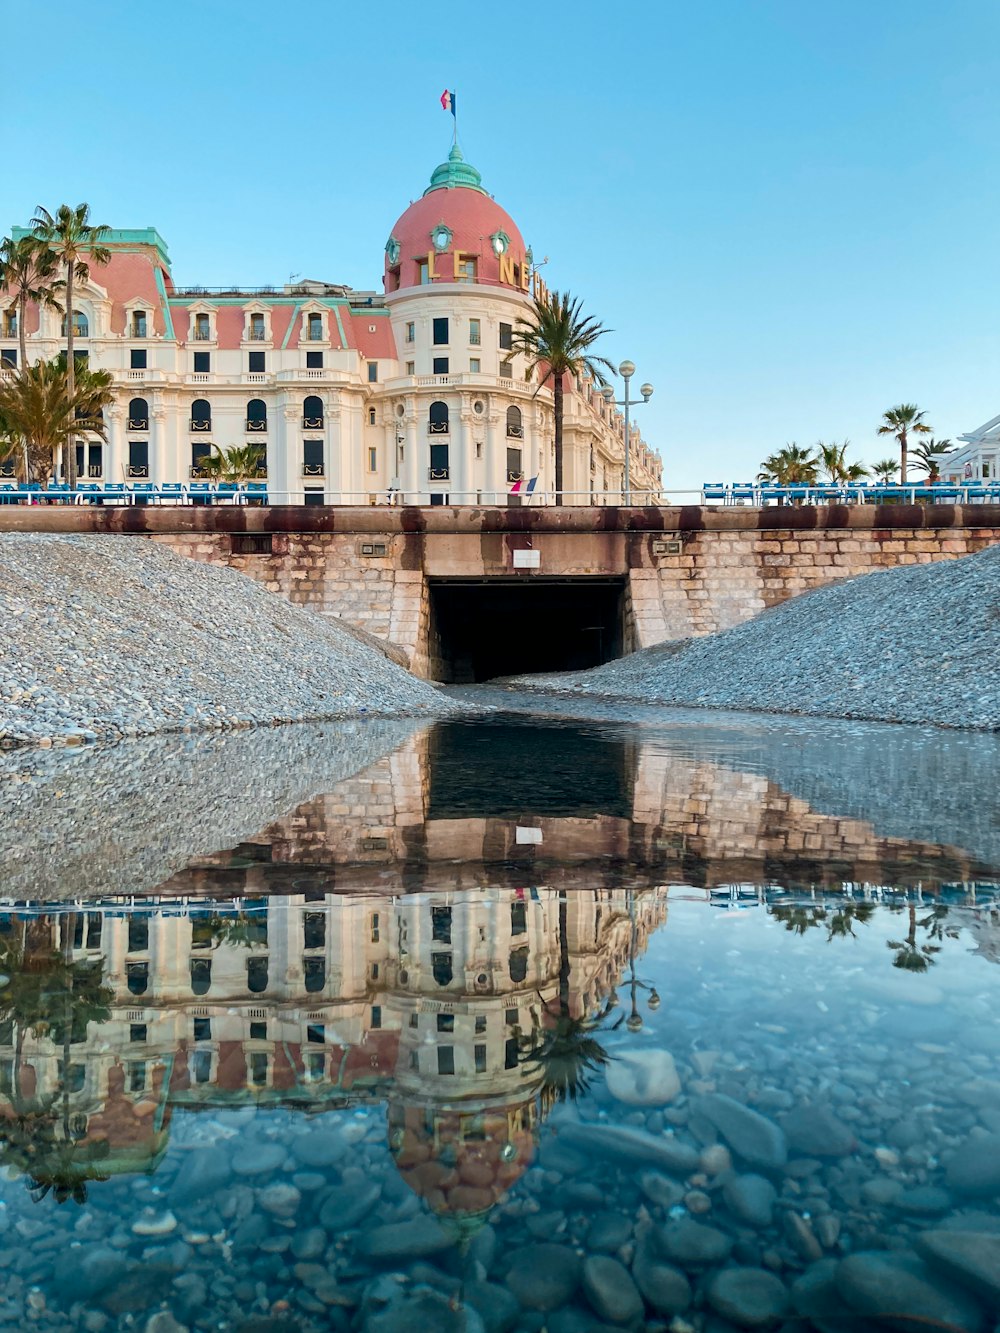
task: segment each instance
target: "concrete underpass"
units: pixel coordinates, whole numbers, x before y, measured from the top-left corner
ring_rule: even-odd
[[[430,608],[429,653],[432,678],[450,683],[470,683],[513,674],[585,669],[622,656],[624,643],[624,608],[626,579],[613,577],[533,578],[428,579]]]

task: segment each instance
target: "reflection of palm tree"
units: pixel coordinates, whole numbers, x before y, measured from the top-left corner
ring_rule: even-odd
[[[934,965],[935,960],[933,956],[940,951],[940,946],[928,944],[917,944],[916,933],[918,926],[925,929],[931,926],[931,938],[943,938],[942,929],[939,924],[938,912],[947,914],[947,908],[937,908],[922,922],[918,922],[915,903],[910,903],[908,907],[909,927],[906,939],[902,941],[887,940],[887,947],[896,951],[892,966],[900,969],[913,972],[922,972]]]
[[[827,920],[827,910],[821,907],[799,904],[776,904],[771,911],[773,916],[784,923],[786,931],[803,936],[809,929],[816,927]]]
[[[558,1010],[553,1026],[546,1029],[539,1040],[537,1031],[522,1042],[522,1049],[527,1053],[526,1068],[542,1071],[541,1095],[553,1094],[561,1101],[575,1099],[589,1090],[591,1076],[609,1061],[608,1053],[593,1034],[601,1025],[611,1008],[609,1004],[596,1016],[573,1016],[570,1004],[570,966],[566,891],[559,890],[559,938],[560,956]],[[551,1009],[543,1003],[543,1010],[551,1018]]]
[[[89,1022],[102,1023],[110,1017],[111,990],[103,985],[103,963],[101,959],[74,961],[71,953],[76,914],[68,914],[62,921],[62,951],[26,952],[21,941],[7,941],[0,950],[0,964],[7,979],[0,987],[0,1019],[11,1023],[16,1032],[10,1094],[14,1118],[0,1127],[0,1159],[26,1173],[33,1196],[40,1199],[51,1191],[59,1203],[71,1198],[81,1203],[86,1196],[85,1177],[97,1177],[90,1167],[110,1150],[106,1143],[84,1144],[77,1142],[86,1132],[79,1133],[70,1116],[71,1044],[84,1039]],[[21,1082],[24,1037],[30,1031],[35,1037],[46,1035],[63,1044],[60,1077],[62,1100],[61,1114],[56,1110],[57,1098],[25,1097]]]
[[[836,938],[854,937],[853,923],[867,924],[875,912],[877,906],[873,903],[848,901],[837,906],[827,921],[827,938],[829,942]]]

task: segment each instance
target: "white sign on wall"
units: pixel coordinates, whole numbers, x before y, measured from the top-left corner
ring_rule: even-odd
[[[540,551],[529,549],[515,549],[513,552],[513,568],[540,568]]]

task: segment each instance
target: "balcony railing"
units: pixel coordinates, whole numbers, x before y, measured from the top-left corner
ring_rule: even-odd
[[[189,423],[189,428],[191,432],[210,432],[212,427],[211,419],[191,419]]]
[[[266,382],[267,377],[265,372],[248,372],[245,378],[245,383],[256,384],[262,384]]]
[[[428,423],[428,433],[432,435],[445,434],[449,434],[449,422],[436,422],[432,421]]]
[[[188,377],[190,383],[207,383],[211,382],[212,377],[210,372],[191,372]]]
[[[323,463],[303,463],[301,476],[306,477],[321,477],[325,476],[325,467]]]
[[[325,334],[323,328],[314,328],[310,327],[307,331],[305,337],[305,341],[318,342],[325,340]]]
[[[193,340],[198,341],[213,341],[213,335],[210,328],[196,328],[193,333]]]
[[[87,471],[88,478],[99,478],[103,477],[103,466],[100,464],[89,464]]]
[[[252,433],[262,433],[267,431],[267,420],[247,419],[245,425],[246,431]]]
[[[303,429],[324,429],[324,417],[309,417],[303,416],[302,421],[302,425]]]
[[[506,434],[508,438],[522,439],[524,434],[522,425],[508,424],[506,428]]]
[[[143,339],[147,338],[147,327],[145,323],[138,325],[133,325],[131,332],[131,337],[137,339]]]
[[[258,342],[262,342],[266,341],[266,331],[261,328],[251,328],[247,333],[246,341]]]
[[[149,430],[149,426],[148,419],[135,419],[129,418],[127,424],[128,431],[144,432]]]
[[[193,463],[189,468],[189,478],[194,479],[204,478],[206,474],[201,466]]]
[[[506,479],[508,483],[513,483],[524,479],[524,475],[522,471],[518,470],[508,469],[506,473]]]
[[[428,468],[428,480],[433,481],[450,480],[450,467],[436,468]]]
[[[141,381],[146,378],[147,372],[145,368],[139,368],[137,369],[128,369],[126,373],[128,379],[132,381]]]
[[[149,464],[130,464],[126,464],[126,474],[127,478],[144,479],[149,479]]]

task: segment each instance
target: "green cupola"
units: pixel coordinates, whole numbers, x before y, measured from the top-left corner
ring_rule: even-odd
[[[447,161],[438,166],[432,174],[429,187],[424,191],[424,195],[439,189],[449,189],[459,187],[475,190],[484,194],[488,193],[481,187],[481,174],[470,164],[466,162],[460,149],[456,143],[451,150]]]

